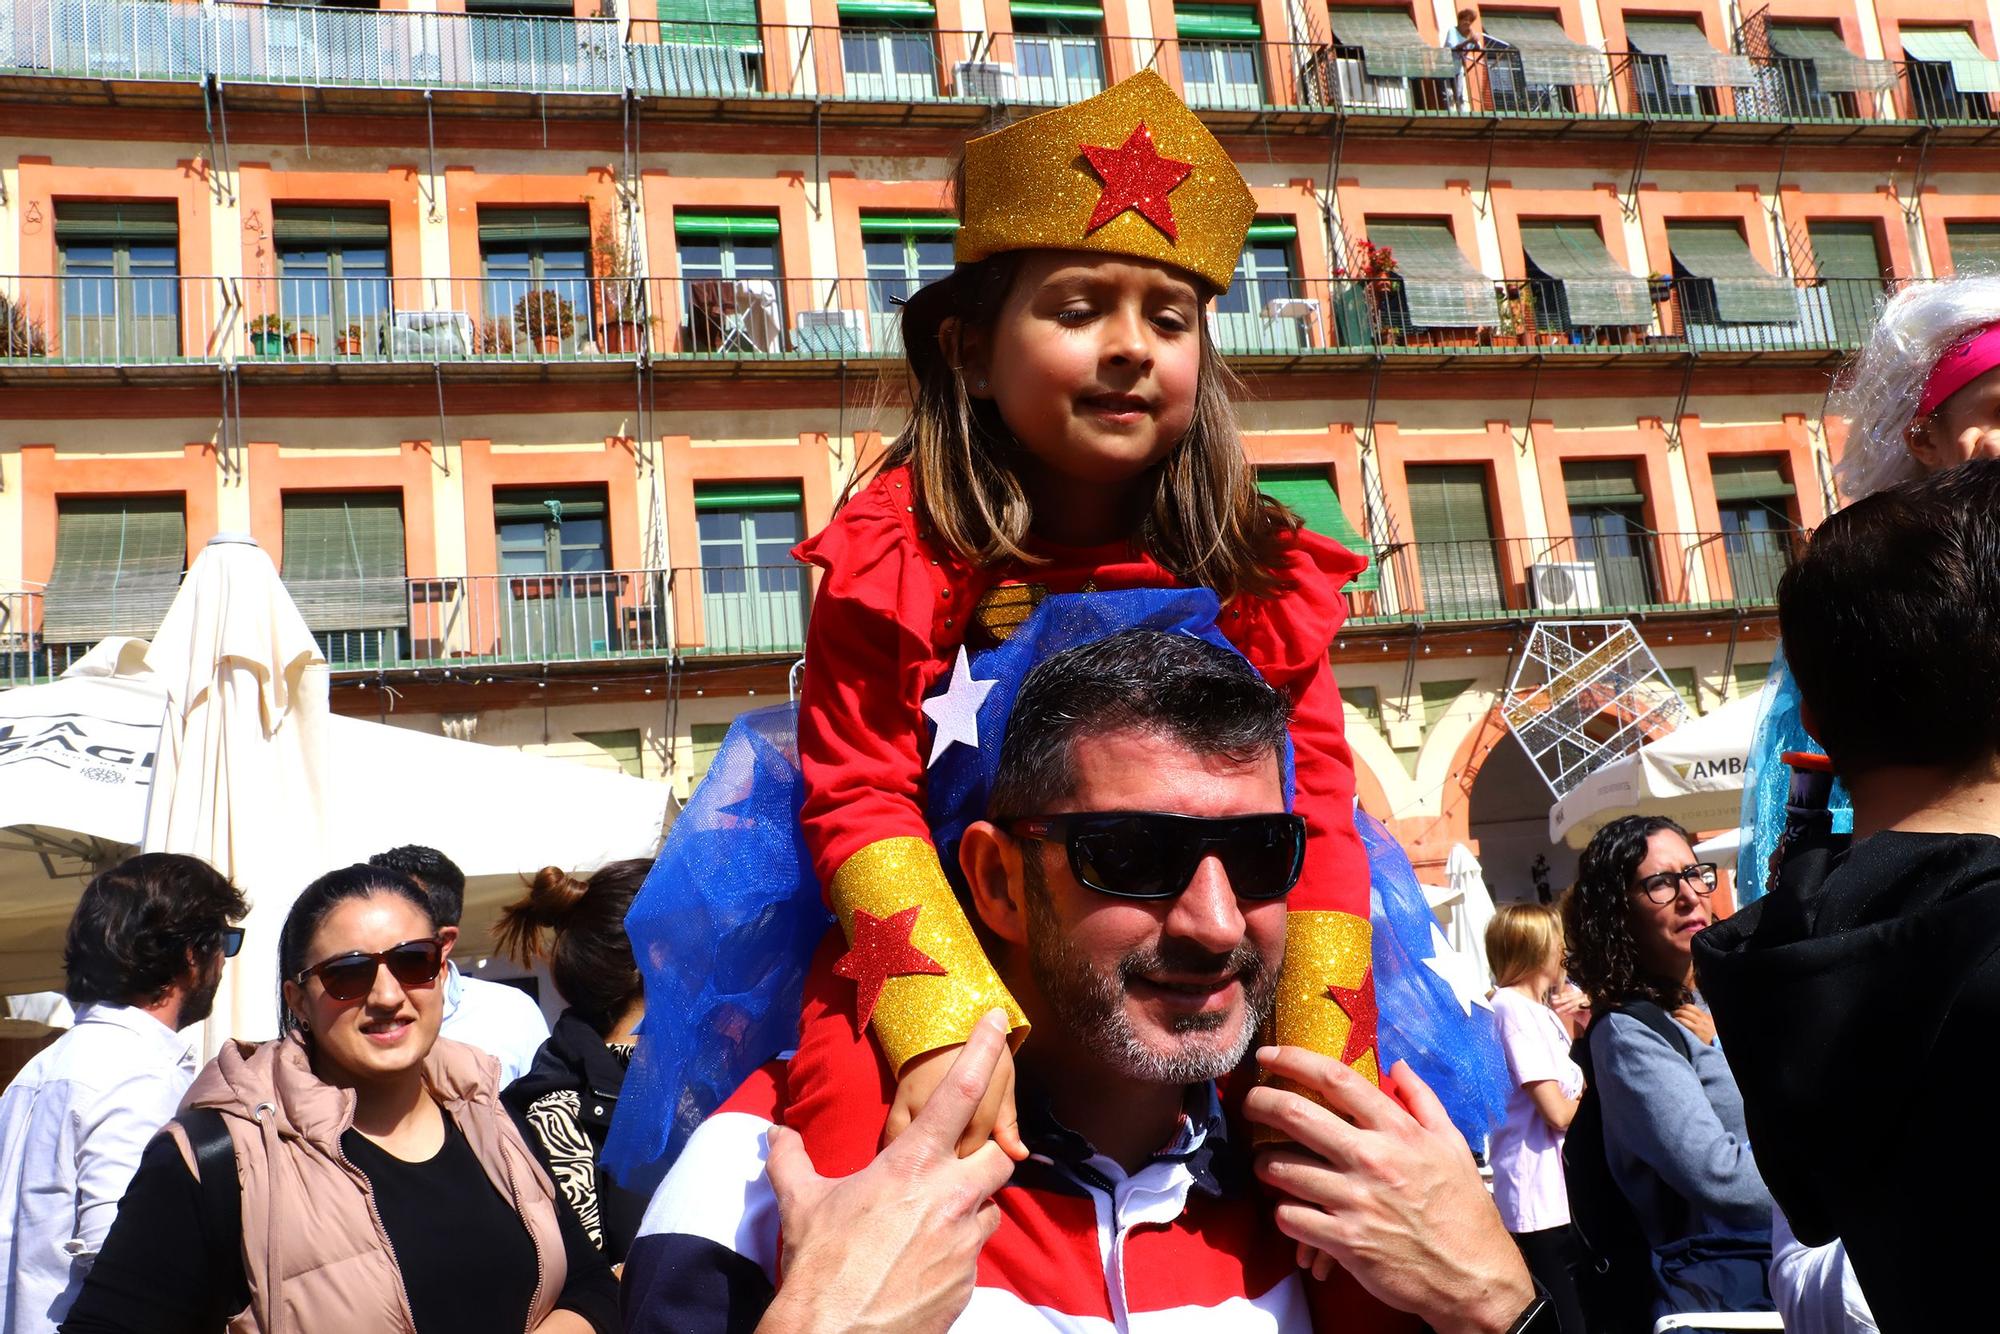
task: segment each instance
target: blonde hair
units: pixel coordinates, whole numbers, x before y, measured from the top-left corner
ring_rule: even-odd
[[[1488,961],[1497,987],[1513,986],[1539,972],[1562,947],[1563,936],[1560,916],[1552,905],[1534,903],[1501,905],[1487,925],[1485,938]]]

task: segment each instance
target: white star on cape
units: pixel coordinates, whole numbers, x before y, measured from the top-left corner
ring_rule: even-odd
[[[936,725],[927,767],[934,766],[947,748],[956,741],[978,749],[979,743],[977,714],[985,698],[997,684],[997,680],[975,681],[971,675],[968,655],[961,645],[948,683],[944,691],[923,701],[922,710]]]
[[[1422,961],[1450,988],[1465,1016],[1470,1017],[1474,1003],[1491,1010],[1483,979],[1479,977],[1475,963],[1451,947],[1440,926],[1434,920],[1431,924],[1432,955]]]

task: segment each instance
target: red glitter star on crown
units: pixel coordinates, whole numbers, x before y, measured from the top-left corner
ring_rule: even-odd
[[[1351,1026],[1340,1056],[1341,1063],[1351,1066],[1374,1046],[1378,1019],[1377,1003],[1372,984],[1372,965],[1355,988],[1328,986],[1325,994],[1337,1003],[1350,1020]]]
[[[1167,195],[1186,180],[1194,165],[1159,156],[1148,127],[1142,122],[1135,127],[1123,145],[1115,149],[1086,145],[1080,149],[1105,186],[1084,231],[1088,235],[1129,209],[1137,211],[1174,242],[1178,240],[1177,227]]]
[[[918,904],[905,909],[884,920],[858,908],[853,915],[853,940],[848,952],[833,965],[833,974],[856,982],[858,1024],[865,1030],[886,981],[891,977],[921,974],[944,976],[948,970],[911,943],[910,936],[923,905]]]

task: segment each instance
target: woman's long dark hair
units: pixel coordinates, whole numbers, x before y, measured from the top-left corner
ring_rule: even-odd
[[[1693,843],[1685,829],[1667,817],[1634,815],[1618,819],[1599,830],[1581,855],[1577,882],[1564,897],[1565,967],[1573,981],[1589,995],[1594,1013],[1603,1014],[1634,1000],[1650,1001],[1669,1011],[1690,1000],[1684,977],[1660,978],[1642,967],[1638,941],[1632,927],[1632,889],[1636,872],[1647,856],[1649,839],[1657,832],[1670,831]]]
[[[307,946],[323,921],[339,903],[385,895],[401,898],[417,909],[433,931],[437,926],[430,898],[416,882],[398,872],[366,864],[356,864],[327,873],[310,884],[295,901],[282,928],[279,945],[279,1015],[281,1035],[300,1027],[283,996],[284,983],[294,979],[311,962],[305,958]]]
[[[495,935],[500,951],[528,968],[539,958],[548,958],[552,981],[566,1003],[602,1037],[608,1034],[634,1003],[643,998],[643,984],[625,927],[625,918],[653,863],[648,859],[612,862],[583,880],[550,866],[535,875],[525,896],[503,910]]]

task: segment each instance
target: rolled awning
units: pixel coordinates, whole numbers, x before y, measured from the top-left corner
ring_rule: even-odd
[[[1331,14],[1331,25],[1336,43],[1362,49],[1364,70],[1370,77],[1455,79],[1460,71],[1454,54],[1424,42],[1408,12],[1397,10],[1349,10],[1336,7]]]
[[[1827,28],[1773,23],[1768,29],[1771,48],[1780,56],[1812,62],[1819,87],[1824,92],[1873,92],[1894,86],[1897,69],[1892,61],[1866,59],[1851,53],[1838,32]]]
[[[1413,325],[1421,327],[1471,327],[1496,326],[1500,321],[1495,283],[1473,266],[1459,249],[1447,222],[1423,220],[1398,222],[1369,222],[1369,239],[1378,245],[1390,247]]]
[[[1528,259],[1551,278],[1562,281],[1572,323],[1589,325],[1646,326],[1652,321],[1652,308],[1647,281],[1630,274],[1614,260],[1594,227],[1584,222],[1523,224],[1522,243]]]
[[[1713,46],[1694,19],[1631,19],[1625,24],[1628,43],[1635,52],[1665,57],[1670,82],[1687,87],[1722,87],[1745,86],[1753,83],[1754,75],[1749,57],[1723,52]]]
[[[1774,276],[1758,262],[1734,224],[1669,224],[1668,237],[1673,260],[1693,278],[1708,280],[1713,285],[1717,317],[1726,323],[1795,323],[1800,316],[1794,282]]]
[[[1608,66],[1602,51],[1568,37],[1557,18],[1547,15],[1505,14],[1489,13],[1482,18],[1486,35],[1497,38],[1519,53],[1526,82],[1538,86],[1596,87],[1608,80]]]
[[[1960,93],[2000,92],[2000,64],[1984,55],[1968,33],[1959,29],[1903,30],[1901,34],[1905,54],[1912,60],[1947,63],[1951,66],[1953,82]]]

